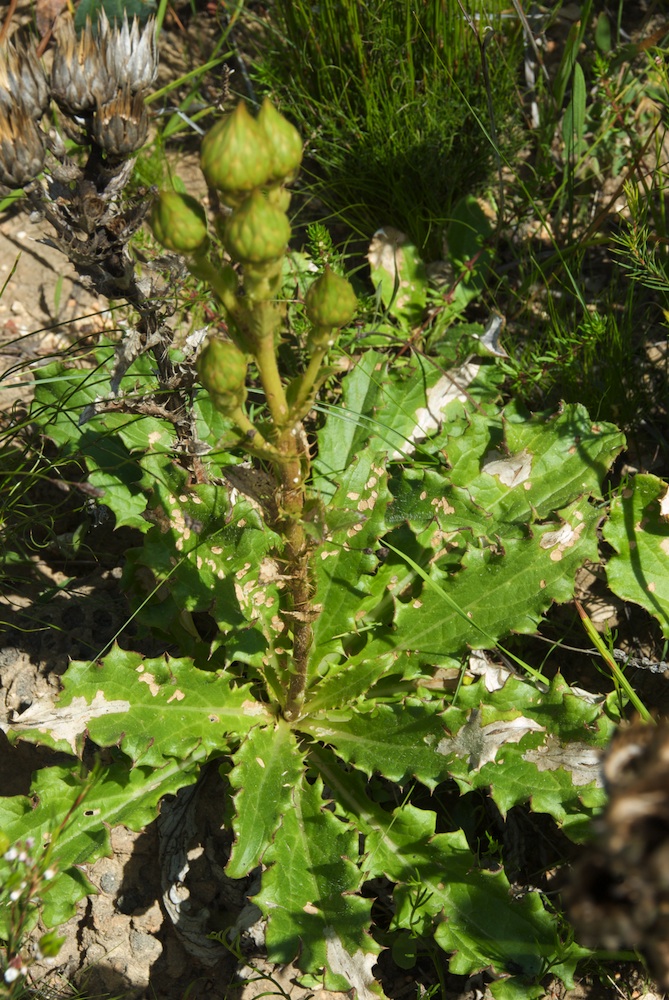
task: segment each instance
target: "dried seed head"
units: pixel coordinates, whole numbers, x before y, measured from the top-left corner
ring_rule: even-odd
[[[93,119],[92,136],[95,142],[110,155],[118,157],[127,156],[137,151],[146,141],[148,129],[148,114],[141,94],[132,94],[128,87],[120,95],[96,109]]]
[[[23,108],[30,117],[36,120],[42,116],[49,102],[49,91],[47,81],[40,61],[37,56],[34,45],[26,47],[7,41],[0,48],[0,108],[8,112],[13,108]]]
[[[32,118],[21,108],[15,108],[7,113],[0,109],[0,183],[13,189],[23,187],[40,173],[44,165],[45,151],[42,135]]]
[[[128,87],[133,94],[149,89],[156,79],[158,68],[158,53],[155,35],[155,19],[150,17],[142,30],[139,19],[135,16],[130,28],[126,11],[120,28],[115,21],[113,29],[110,25],[103,9],[100,14],[99,29],[99,45],[104,52],[108,69],[118,88],[122,89]]]
[[[72,114],[78,114],[94,110],[96,106],[105,104],[114,97],[117,87],[115,81],[109,71],[105,54],[95,36],[89,19],[82,33],[77,37],[72,16],[68,11],[58,17],[54,31],[57,41],[57,47],[54,54],[51,83],[53,97],[64,110]]]

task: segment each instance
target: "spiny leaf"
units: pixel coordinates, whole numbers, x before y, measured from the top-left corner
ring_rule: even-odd
[[[323,785],[320,780],[310,784],[302,778],[295,786],[292,799],[292,808],[287,811],[264,860],[270,866],[263,876],[261,892],[253,899],[268,918],[266,941],[269,961],[285,964],[295,960],[302,970],[322,976],[325,988],[335,990],[355,988],[359,997],[368,1000],[382,995],[371,971],[380,948],[369,935],[371,901],[355,895],[361,884],[361,872],[350,859],[357,856],[357,833],[326,808],[322,796]]]
[[[638,475],[630,479],[628,486],[612,500],[610,516],[603,530],[604,538],[617,550],[607,563],[607,579],[612,590],[620,597],[641,605],[658,620],[665,636],[669,638],[669,501],[669,485],[653,475]]]
[[[245,733],[268,717],[265,707],[253,697],[249,685],[236,685],[234,677],[221,672],[198,670],[188,658],[146,658],[115,646],[98,665],[78,661],[71,663],[64,678],[64,691],[59,697],[56,711],[36,709],[27,712],[13,728],[13,736],[30,737],[44,743],[47,736],[56,747],[74,752],[86,732],[101,746],[119,746],[138,764],[160,768],[168,757],[184,759],[199,749],[204,752],[228,749],[229,737]]]
[[[275,725],[268,727],[255,727],[250,731],[233,757],[234,766],[229,776],[231,787],[236,790],[235,801],[236,814],[233,823],[236,838],[226,870],[231,878],[242,878],[261,861],[283,817],[291,809],[291,797],[295,786],[299,784],[303,771],[303,755],[298,748],[295,735],[287,725],[279,719]]]
[[[370,775],[376,772],[393,781],[401,783],[414,776],[431,788],[448,776],[448,751],[444,752],[441,748],[446,746],[445,733],[437,705],[408,701],[393,705],[357,703],[351,711],[325,712],[301,721],[300,727],[316,739],[333,748],[338,756]]]

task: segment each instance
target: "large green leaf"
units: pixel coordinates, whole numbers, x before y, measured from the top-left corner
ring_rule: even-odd
[[[370,775],[376,772],[393,781],[401,783],[414,776],[431,788],[448,776],[448,750],[443,751],[445,731],[438,706],[422,702],[406,701],[395,705],[359,703],[350,711],[323,712],[302,720],[299,727],[323,743],[332,746],[338,756]]]
[[[105,765],[94,778],[80,779],[73,767],[59,766],[43,768],[36,773],[29,796],[0,797],[0,828],[14,844],[32,836],[38,850],[52,839],[56,839],[53,860],[58,873],[45,892],[42,918],[47,927],[61,924],[73,915],[77,901],[94,890],[78,866],[112,854],[108,831],[121,824],[133,830],[142,830],[155,818],[160,799],[195,781],[203,754],[199,749],[193,757],[166,761],[157,769],[120,763]],[[6,913],[0,912],[0,938],[6,937]],[[8,864],[0,857],[0,882]]]
[[[294,788],[300,784],[304,768],[303,756],[298,747],[294,733],[281,719],[267,727],[256,727],[250,731],[233,757],[234,766],[229,776],[231,786],[235,791],[235,816],[233,823],[236,838],[226,870],[231,878],[242,878],[261,861],[284,815],[292,808],[291,801]]]
[[[12,738],[31,739],[74,752],[86,732],[100,746],[119,746],[138,764],[160,768],[168,757],[184,759],[198,750],[206,753],[229,749],[229,737],[235,739],[269,718],[266,708],[252,696],[249,685],[238,684],[232,676],[220,671],[201,671],[189,659],[162,657],[147,660],[139,654],[114,647],[98,665],[76,660],[71,663],[63,680],[64,690],[59,697],[55,711],[37,705],[27,711],[9,731]]]
[[[497,974],[512,975],[527,986],[541,977],[550,961],[559,953],[562,959],[561,975],[569,982],[577,961],[588,952],[560,940],[554,916],[544,905],[541,897],[534,893],[513,901],[505,873],[480,869],[462,831],[435,835],[436,813],[405,805],[388,813],[366,795],[363,781],[353,773],[343,773],[325,751],[313,753],[313,760],[341,806],[366,836],[364,867],[368,878],[384,875],[398,884],[395,891],[396,909],[393,925],[425,936],[433,935],[441,947],[452,954],[449,965],[452,973],[468,975],[490,966]]]
[[[367,648],[367,655],[371,657],[388,652],[390,648],[411,651],[436,658],[456,656],[468,647],[489,648],[510,631],[533,632],[552,601],[565,601],[572,597],[575,571],[588,559],[596,561],[598,553],[596,531],[600,515],[584,498],[560,513],[560,520],[532,526],[532,534],[508,539],[493,547],[470,547],[462,561],[462,567],[455,573],[441,572],[437,561],[429,568],[429,581],[425,581],[419,594],[397,604],[393,631],[378,629],[376,637]]]
[[[669,485],[655,476],[639,474],[631,478],[626,488],[613,499],[609,519],[602,530],[605,538],[617,551],[607,562],[607,577],[610,587],[619,597],[641,605],[658,620],[665,636],[669,638],[669,501]]]
[[[382,995],[371,971],[380,948],[369,935],[371,900],[356,895],[361,883],[361,872],[350,859],[357,857],[357,833],[328,810],[322,796],[323,782],[308,783],[303,777],[293,790],[292,807],[287,811],[264,860],[270,867],[263,875],[261,892],[253,899],[268,918],[266,943],[269,961],[286,964],[295,960],[303,971],[322,976],[325,988],[333,990],[356,989],[361,1000],[369,1000],[374,995]]]

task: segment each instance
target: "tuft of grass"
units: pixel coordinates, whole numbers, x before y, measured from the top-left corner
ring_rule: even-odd
[[[366,7],[350,0],[324,0],[316,6],[302,0],[276,0],[270,11],[271,40],[255,70],[259,82],[308,139],[304,182],[309,192],[358,234],[368,237],[384,223],[404,230],[428,260],[442,256],[442,238],[452,205],[463,195],[476,191],[487,181],[496,158],[492,134],[502,131],[507,147],[512,129],[500,130],[518,107],[516,84],[522,40],[516,16],[502,19],[502,2],[486,4],[473,0],[465,7],[455,3],[416,4],[387,0]],[[496,128],[490,122],[489,103]]]

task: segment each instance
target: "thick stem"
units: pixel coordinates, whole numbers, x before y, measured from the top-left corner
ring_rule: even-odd
[[[305,497],[305,483],[306,471],[303,457],[298,452],[295,435],[289,430],[284,432],[279,442],[279,450],[285,452],[277,467],[281,483],[280,504],[281,532],[285,540],[284,554],[286,575],[288,579],[289,605],[282,614],[285,624],[292,637],[292,673],[283,716],[290,722],[299,717],[304,700],[307,681],[308,656],[313,639],[311,600],[312,592],[310,575],[308,538],[302,522]]]

